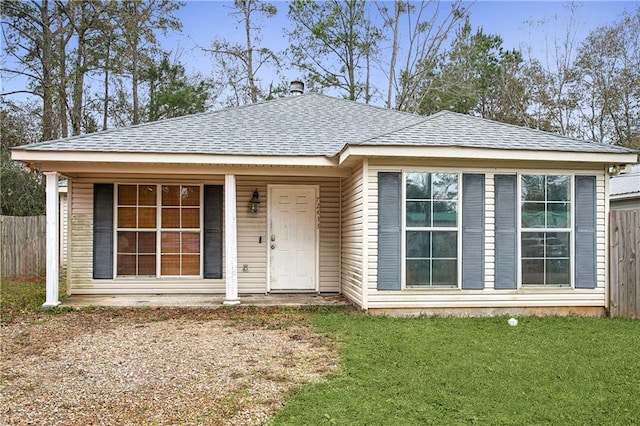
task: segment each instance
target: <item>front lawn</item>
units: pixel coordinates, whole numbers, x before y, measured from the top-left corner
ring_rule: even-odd
[[[638,424],[640,420],[640,321],[569,317],[522,317],[518,326],[508,326],[506,317],[487,318],[392,318],[334,313],[317,315],[312,319],[319,330],[336,338],[341,346],[342,371],[329,381],[302,388],[272,421],[273,425],[306,425],[335,424],[339,425],[518,424],[588,424],[607,425]]]
[[[379,317],[333,309],[284,309],[243,307],[238,309],[129,309],[68,312],[58,319],[71,324],[55,330],[39,330],[63,310],[53,310],[44,315],[39,312],[44,298],[44,283],[33,280],[12,281],[2,280],[0,308],[5,335],[15,327],[25,327],[18,335],[30,342],[22,348],[31,352],[53,346],[59,349],[74,339],[95,334],[96,328],[133,324],[135,332],[141,332],[137,326],[174,319],[199,324],[222,319],[237,321],[237,327],[248,327],[255,333],[273,328],[287,331],[293,324],[304,328],[310,321],[316,329],[338,343],[342,367],[328,379],[293,392],[285,406],[269,423],[273,425],[415,425],[474,424],[491,425],[570,424],[615,425],[640,424],[640,321],[613,319],[569,317],[521,317],[517,327],[507,325],[507,317],[485,318],[399,318]],[[290,342],[299,342],[300,333],[290,333]],[[217,415],[216,405],[211,398],[210,411]],[[185,338],[172,333],[161,338]],[[11,352],[5,343],[5,361]],[[264,404],[252,397],[252,404]],[[65,359],[72,358],[67,348]]]

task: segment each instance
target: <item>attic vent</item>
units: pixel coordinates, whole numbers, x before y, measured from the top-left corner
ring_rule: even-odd
[[[292,81],[290,84],[290,94],[293,95],[300,95],[304,93],[304,83],[300,81]]]

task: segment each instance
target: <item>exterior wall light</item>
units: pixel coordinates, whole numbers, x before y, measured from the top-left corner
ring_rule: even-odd
[[[253,194],[249,203],[249,208],[251,213],[255,213],[254,214],[259,212],[260,204],[259,194],[257,188],[253,193]]]

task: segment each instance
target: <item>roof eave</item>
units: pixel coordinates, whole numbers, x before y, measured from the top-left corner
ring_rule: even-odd
[[[640,199],[640,191],[636,191],[636,192],[625,193],[621,194],[611,194],[609,198],[611,199],[609,200],[617,200],[615,201],[621,200],[636,199]]]
[[[540,161],[560,163],[571,163],[575,162],[601,164],[623,164],[636,163],[640,161],[638,154],[633,152],[623,153],[591,152],[577,152],[537,150],[502,149],[454,146],[378,146],[348,145],[339,153],[339,165],[347,164],[352,157],[384,157],[391,158],[414,157],[422,157],[450,159],[460,159],[524,161]]]
[[[197,153],[113,152],[56,151],[13,149],[12,154],[12,159],[18,161],[45,164],[49,162],[54,163],[114,163],[137,164],[186,164],[219,165],[251,165],[284,166],[338,167],[337,157],[330,157],[323,155],[269,155],[207,154]]]

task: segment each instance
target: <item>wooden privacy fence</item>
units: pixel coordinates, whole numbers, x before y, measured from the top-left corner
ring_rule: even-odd
[[[1,223],[0,244],[1,251],[0,274],[2,278],[9,278],[33,276],[44,276],[46,269],[46,217],[42,216],[28,216],[24,217],[6,216],[0,216]]]
[[[610,264],[609,268],[610,294],[609,311],[611,317],[620,317],[640,319],[640,209],[636,210],[614,210],[610,212],[610,232],[609,242]]]

